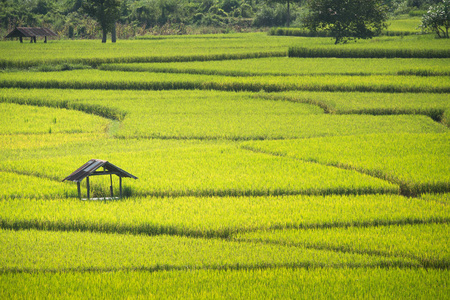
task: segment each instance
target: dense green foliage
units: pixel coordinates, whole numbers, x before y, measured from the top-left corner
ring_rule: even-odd
[[[116,20],[116,30],[118,38],[125,39],[150,33],[158,35],[204,33],[223,33],[247,31],[274,26],[303,26],[302,18],[307,12],[306,5],[308,1],[298,0],[257,1],[239,0],[181,1],[165,0],[121,0],[118,7],[116,1],[112,1],[114,9],[106,13],[107,18],[102,18],[101,10],[92,10],[92,0],[2,0],[0,4],[0,34],[4,36],[15,27],[49,27],[59,34],[61,38],[102,38],[101,30],[104,22],[110,27],[110,23],[101,21]],[[431,4],[435,4],[438,0],[384,0],[390,15],[396,19],[400,14],[421,17]],[[100,3],[111,4],[110,1],[100,1]]]
[[[435,33],[440,38],[449,38],[450,18],[450,1],[446,0],[442,0],[442,1],[436,4],[429,7],[428,11],[423,15],[421,25],[422,30],[427,31],[431,31]]]
[[[387,27],[386,23],[387,19],[387,9],[382,0],[349,0],[345,1],[335,0],[307,0],[308,15],[303,20],[304,26],[311,31],[329,31],[331,36],[335,38],[335,44],[341,43],[345,43],[349,40],[354,39],[368,39],[380,34],[383,29]]]

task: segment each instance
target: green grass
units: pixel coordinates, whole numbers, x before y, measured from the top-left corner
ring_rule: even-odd
[[[148,196],[232,196],[308,194],[308,195],[329,194],[399,193],[398,186],[377,178],[349,170],[344,170],[312,163],[299,161],[291,158],[285,158],[239,149],[233,146],[198,146],[187,148],[139,151],[98,155],[96,157],[114,162],[123,169],[133,170],[133,174],[140,179],[126,182],[133,195]],[[73,154],[69,156],[23,160],[7,161],[0,162],[0,170],[35,176],[55,180],[62,180],[91,158],[91,155]],[[98,186],[104,186],[100,178],[96,177],[90,181],[94,189]],[[104,192],[99,191],[92,194],[102,196]],[[60,167],[54,169],[55,164]]]
[[[103,70],[156,72],[169,73],[182,73],[216,75],[243,76],[274,75],[309,75],[313,74],[374,75],[387,74],[394,75],[400,73],[413,72],[414,70],[423,72],[430,75],[450,75],[450,59],[444,59],[425,60],[421,59],[404,59],[400,58],[388,59],[363,59],[345,58],[341,59],[333,58],[302,58],[272,57],[270,58],[197,62],[148,63],[116,64],[107,64],[98,67]]]
[[[44,107],[36,107],[5,103],[0,103],[0,134],[32,134],[71,133],[81,133],[104,132],[107,128],[110,122],[101,117],[89,115],[84,113],[71,110],[60,109]]]
[[[120,40],[113,44],[103,44],[93,40],[80,40],[76,41],[66,40],[51,41],[47,44],[39,43],[32,46],[26,43],[22,44],[13,42],[0,42],[0,53],[8,53],[9,56],[0,58],[0,67],[5,68],[15,67],[24,68],[45,64],[77,64],[96,65],[113,62],[147,62],[170,61],[211,60],[219,59],[273,56],[286,55],[288,46],[292,44],[291,40],[280,38],[268,38],[264,33],[244,35],[227,35],[228,38],[200,38],[196,39],[182,38],[172,38],[145,40]]]
[[[450,252],[447,247],[450,241],[450,229],[448,224],[422,224],[418,225],[363,227],[357,227],[305,230],[282,230],[266,232],[254,232],[236,235],[235,240],[251,242],[261,242],[272,244],[286,245],[327,250],[332,250],[347,253],[353,253],[379,255],[386,257],[404,257],[418,259],[422,265],[440,268],[448,268],[450,265]]]
[[[0,274],[0,297],[14,299],[24,297],[47,299],[52,299],[56,297],[73,298],[170,298],[177,297],[185,299],[256,299],[260,298],[283,299],[328,299],[332,298],[341,299],[369,298],[390,299],[394,296],[399,299],[447,299],[448,293],[449,270],[422,269],[344,268],[333,269],[327,268],[300,269],[282,268],[259,270],[189,270],[150,272],[142,271],[40,273],[16,273]]]
[[[98,41],[54,41],[32,45],[1,41],[0,78],[0,224],[0,298],[226,298],[447,299],[450,278],[448,268],[449,181],[449,92],[448,59],[375,59],[379,56],[448,57],[448,42],[429,35],[387,36],[335,46],[332,39],[277,36],[258,33],[183,37],[170,36],[103,44]],[[105,159],[136,176],[138,180],[124,179],[125,200],[78,201],[76,183],[60,181],[91,158]],[[367,59],[287,58],[288,48],[305,47],[310,55],[367,56]],[[109,196],[109,178],[91,177],[91,196]],[[113,176],[114,194],[118,195],[118,178]],[[107,70],[129,68],[139,68],[129,72]],[[85,182],[81,183],[82,195],[86,194]],[[89,66],[93,69],[66,71]]]
[[[66,40],[52,41],[46,44],[40,43],[31,45],[28,43],[0,42],[0,52],[9,54],[0,60],[0,68],[26,68],[43,64],[83,64],[96,66],[105,63],[147,62],[199,61],[276,56],[286,56],[289,47],[300,47],[316,48],[333,46],[334,41],[330,38],[300,38],[269,36],[264,33],[220,35],[214,37],[204,37],[196,38],[174,37],[145,40],[120,40],[114,44],[109,43],[103,44],[95,40],[82,40],[78,41]],[[437,40],[430,36],[407,36],[402,39],[389,37],[382,37],[341,46],[335,48],[352,48],[395,49],[423,49],[424,53],[432,51],[445,51],[448,47],[446,41]]]
[[[444,115],[450,108],[450,104],[447,94],[432,94],[428,93],[424,94],[408,93],[397,94],[387,93],[360,93],[356,92],[350,93],[345,93],[297,92],[282,92],[284,93],[259,94],[259,96],[293,101],[303,103],[309,103],[320,106],[327,112],[333,114],[359,114],[380,115],[421,114],[426,115],[439,122],[440,121],[448,125],[449,123],[443,121]]]
[[[321,138],[306,140],[297,140],[250,142],[245,147],[256,151],[297,158],[303,161],[311,161],[326,165],[331,165],[346,169],[355,170],[394,182],[399,184],[404,195],[416,195],[422,193],[432,192],[437,193],[450,191],[449,183],[450,179],[449,160],[449,134],[427,134],[423,135],[407,134],[393,134],[391,135],[375,135]]]
[[[287,246],[267,245],[255,243],[247,243],[209,239],[197,239],[185,237],[177,237],[161,235],[155,237],[79,232],[51,232],[31,230],[20,231],[0,230],[0,255],[2,262],[0,272],[26,272],[49,271],[57,272],[72,271],[100,271],[145,270],[152,271],[186,269],[225,269],[293,266],[300,267],[347,267],[406,266],[410,267],[419,265],[416,260],[343,253],[309,249]],[[247,256],[251,252],[253,257]]]
[[[240,197],[222,197],[130,198],[120,201],[80,201],[76,199],[60,199],[56,198],[47,200],[31,199],[9,199],[0,201],[0,220],[1,228],[18,230],[23,229],[32,229],[62,231],[83,231],[109,233],[157,235],[166,234],[184,236],[210,238],[229,238],[232,234],[249,232],[259,230],[328,228],[353,226],[364,227],[370,226],[416,224],[435,222],[448,222],[450,207],[442,203],[393,195],[327,196],[298,196]],[[71,184],[71,190],[76,192],[76,186]]]
[[[62,185],[59,182],[44,178],[5,172],[0,172],[0,199],[8,199],[32,197],[43,199],[51,199],[61,197],[76,197],[76,190],[67,185]]]
[[[419,25],[421,24],[421,17],[409,17],[407,18],[402,18],[390,20],[389,19],[388,24],[389,24],[387,30],[390,31],[411,32],[420,33]]]
[[[421,113],[428,114],[438,120],[449,104],[444,94],[429,95],[419,94],[395,95],[391,94],[339,93],[285,93],[281,97],[271,94],[260,93],[256,95],[248,93],[231,93],[215,91],[100,91],[52,89],[48,90],[36,89],[29,90],[32,94],[19,89],[3,89],[2,102],[70,108],[122,120],[119,126],[112,135],[122,138],[197,139],[226,139],[233,140],[306,138],[319,136],[364,134],[377,132],[382,133],[409,132],[413,133],[432,132],[447,132],[446,128],[428,118],[420,116],[350,116],[324,115],[322,111],[333,112],[342,106],[347,105],[343,112],[364,114],[379,108],[380,114],[394,110],[400,113],[416,114]],[[336,108],[331,107],[335,103]]]
[[[7,88],[44,88],[81,89],[123,89],[149,90],[174,89],[195,89],[233,91],[250,91],[257,92],[263,90],[270,92],[293,90],[323,91],[374,92],[385,92],[448,93],[450,89],[450,77],[446,76],[432,77],[402,76],[385,75],[363,76],[326,75],[322,76],[260,76],[240,77],[159,73],[128,72],[89,70],[75,70],[62,72],[24,72],[0,73],[0,87]]]

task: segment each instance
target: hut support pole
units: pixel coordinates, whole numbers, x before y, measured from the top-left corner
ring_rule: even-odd
[[[122,178],[123,177],[119,176],[119,182],[120,188],[119,186],[120,194],[120,198],[122,198]]]
[[[47,36],[45,36],[45,38],[44,43],[47,43]]]
[[[81,199],[81,186],[80,182],[77,182],[77,186],[78,194],[79,199]]]
[[[21,44],[22,42],[23,44],[23,39],[21,35],[19,38]]]
[[[87,200],[91,199],[90,198],[90,188],[89,177],[90,176],[86,177],[87,191]]]
[[[36,36],[34,36],[33,39],[34,43],[36,43]]]
[[[112,174],[110,174],[110,194],[112,199],[114,197],[113,192],[113,187]]]

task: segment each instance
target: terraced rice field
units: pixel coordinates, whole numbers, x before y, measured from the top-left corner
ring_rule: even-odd
[[[436,40],[429,36],[382,37],[354,44],[334,46],[329,38],[308,38],[251,34],[209,36],[149,38],[103,45],[97,41],[52,41],[47,44],[1,43],[0,78],[0,299],[32,298],[310,298],[445,299],[450,295],[449,251],[450,237],[450,78],[448,41]],[[108,201],[110,178],[92,177],[89,195],[101,201],[79,201],[76,184],[61,180],[92,158],[107,160],[139,178],[124,180],[124,199]],[[82,64],[81,70],[62,71],[64,65]],[[287,56],[300,47],[307,58]],[[118,179],[113,177],[114,194],[118,195]],[[85,180],[80,189],[86,195]]]

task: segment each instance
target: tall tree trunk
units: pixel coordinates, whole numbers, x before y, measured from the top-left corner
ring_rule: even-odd
[[[287,27],[290,27],[290,1],[288,0],[287,3]]]
[[[116,41],[116,25],[115,22],[112,28],[111,35],[111,39],[112,43],[115,43]]]
[[[107,39],[107,33],[106,29],[102,29],[102,35],[103,35],[102,39],[102,43],[106,43]]]

